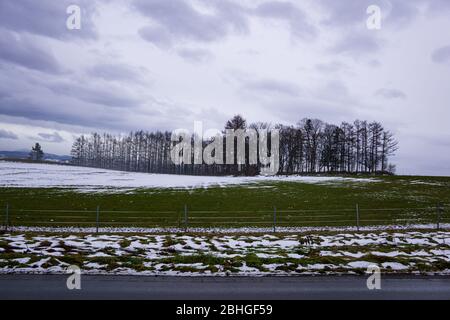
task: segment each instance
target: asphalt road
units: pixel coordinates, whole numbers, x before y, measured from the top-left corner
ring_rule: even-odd
[[[180,300],[239,300],[243,299],[252,300],[330,299],[450,299],[450,277],[414,277],[382,276],[381,290],[368,290],[365,277],[332,276],[316,277],[307,277],[221,278],[202,277],[198,278],[176,277],[105,276],[93,276],[81,275],[81,290],[68,290],[66,286],[66,275],[0,275],[0,299],[138,299],[161,300],[165,299]]]

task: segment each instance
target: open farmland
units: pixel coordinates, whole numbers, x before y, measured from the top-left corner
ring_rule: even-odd
[[[175,228],[216,227],[261,227],[272,228],[274,221],[278,227],[357,226],[356,204],[359,206],[359,222],[361,226],[376,225],[434,224],[438,221],[443,224],[450,222],[448,210],[450,195],[450,178],[438,177],[411,177],[401,176],[371,177],[365,176],[337,177],[333,176],[311,177],[294,176],[286,177],[257,177],[253,178],[174,176],[119,172],[107,170],[64,166],[0,162],[0,200],[2,225],[6,223],[6,208],[8,204],[8,225],[13,226],[83,227],[95,227],[97,222],[97,208],[99,208],[99,227],[171,227]],[[437,210],[438,203],[442,203],[442,211]]]

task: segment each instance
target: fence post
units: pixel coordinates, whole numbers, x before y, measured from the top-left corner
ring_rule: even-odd
[[[189,230],[188,229],[188,211],[187,206],[185,203],[184,210],[184,217],[185,231]]]
[[[6,233],[8,231],[9,221],[9,205],[7,202],[6,206],[5,217],[5,229]]]
[[[96,213],[96,233],[99,233],[99,220],[100,206],[97,206]]]
[[[360,219],[359,206],[360,205],[356,204],[356,218],[357,230],[359,233],[360,229]]]
[[[276,233],[276,222],[277,214],[276,207],[274,207],[273,220],[273,232]]]
[[[441,215],[443,210],[442,205],[443,204],[439,203],[437,205],[437,217],[436,224],[437,230],[440,230],[440,223]]]

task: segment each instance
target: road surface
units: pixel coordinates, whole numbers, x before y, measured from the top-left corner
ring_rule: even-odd
[[[239,300],[243,299],[254,300],[328,299],[450,299],[450,277],[418,277],[382,276],[381,290],[368,290],[366,284],[366,277],[333,276],[311,277],[275,277],[253,278],[240,277],[226,278],[200,277],[196,278],[180,277],[105,276],[81,276],[81,290],[68,290],[66,284],[67,276],[61,275],[0,275],[0,299],[141,299],[160,300],[164,299],[179,300]]]

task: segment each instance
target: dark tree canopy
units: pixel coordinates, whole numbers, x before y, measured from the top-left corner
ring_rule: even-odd
[[[245,119],[240,115],[235,115],[233,118],[226,122],[225,129],[231,129],[235,130],[240,129],[246,129],[247,127],[247,123]]]
[[[32,146],[32,149],[30,153],[30,159],[34,161],[39,161],[43,159],[44,155],[44,153],[40,144],[38,143],[37,142],[33,148]]]

